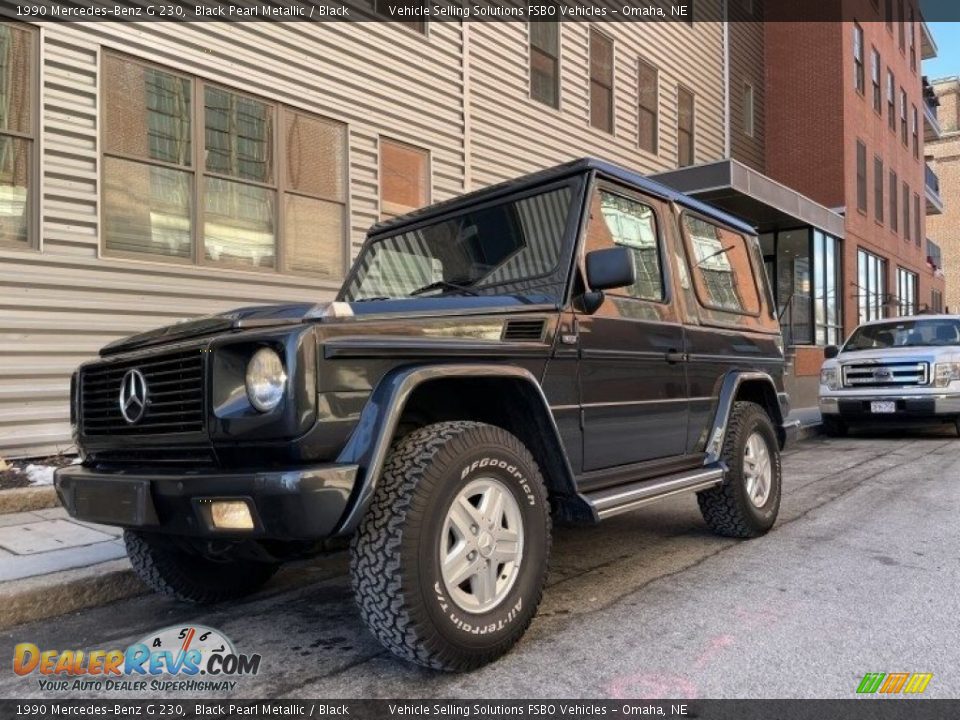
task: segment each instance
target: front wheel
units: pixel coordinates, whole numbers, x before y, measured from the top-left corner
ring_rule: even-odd
[[[762,407],[752,402],[739,401],[734,404],[725,433],[722,458],[728,468],[727,477],[723,485],[698,493],[698,503],[705,521],[713,532],[726,537],[749,538],[765,534],[773,526],[778,514],[781,496],[781,468],[779,444],[771,420]]]
[[[542,595],[550,544],[550,517],[546,490],[538,466],[523,444],[513,435],[498,427],[474,422],[460,421],[434,424],[412,432],[394,446],[380,478],[373,499],[352,544],[351,574],[357,602],[364,621],[381,643],[399,657],[437,670],[464,671],[484,665],[506,652],[523,635],[535,613]]]

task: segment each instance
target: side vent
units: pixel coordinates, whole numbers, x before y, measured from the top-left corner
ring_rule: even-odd
[[[545,323],[544,319],[537,319],[535,320],[511,320],[506,323],[503,333],[503,339],[507,341],[524,342],[540,342],[543,338]]]

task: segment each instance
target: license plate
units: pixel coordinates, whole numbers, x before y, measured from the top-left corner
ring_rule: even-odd
[[[878,414],[887,414],[896,412],[896,401],[874,401],[870,403],[871,413]]]
[[[144,480],[107,480],[85,479],[77,482],[74,496],[77,516],[88,521],[131,526],[144,525],[150,496],[148,482]]]

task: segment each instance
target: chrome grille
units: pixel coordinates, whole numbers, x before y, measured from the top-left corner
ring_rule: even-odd
[[[903,362],[889,362],[874,364],[849,364],[843,366],[843,386],[848,387],[876,388],[927,385],[929,381],[929,364],[925,362],[907,361]]]
[[[81,373],[81,428],[84,436],[113,435],[144,435],[199,432],[204,428],[203,385],[203,354],[199,347],[172,353],[87,367]],[[131,424],[124,419],[120,409],[120,397],[121,383],[127,370],[138,369],[145,377],[147,388],[147,405],[143,416],[138,422]]]

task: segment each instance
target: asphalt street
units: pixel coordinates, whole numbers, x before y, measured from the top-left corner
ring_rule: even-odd
[[[785,455],[783,505],[778,523],[768,536],[748,542],[716,538],[706,530],[690,494],[586,528],[560,528],[556,532],[548,586],[538,617],[515,651],[493,665],[467,675],[439,674],[393,660],[364,629],[351,599],[345,551],[312,565],[287,567],[263,592],[244,602],[212,608],[194,608],[152,595],[17,628],[1,636],[0,656],[11,658],[15,642],[33,642],[42,649],[121,648],[167,625],[199,623],[222,630],[241,652],[262,654],[260,673],[240,680],[233,694],[239,697],[327,698],[556,698],[851,697],[865,672],[933,672],[925,697],[960,697],[960,522],[960,439],[945,429],[810,440]],[[77,697],[38,690],[37,676],[18,678],[8,666],[0,676],[0,697]],[[103,693],[88,696],[143,697],[152,693]]]

